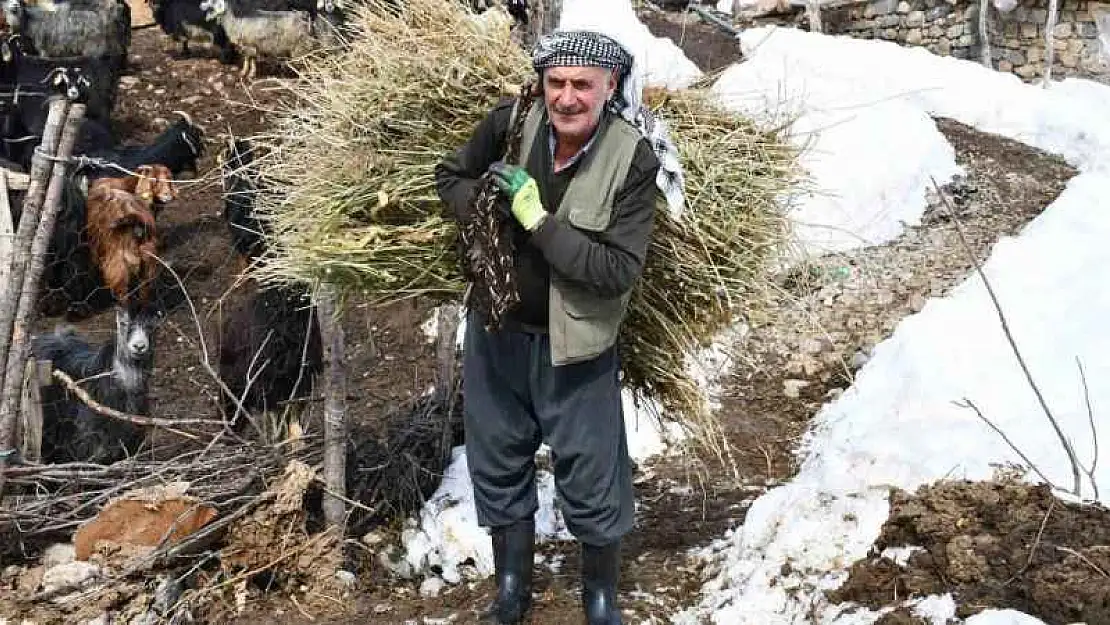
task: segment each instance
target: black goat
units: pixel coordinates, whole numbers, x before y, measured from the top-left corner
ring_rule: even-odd
[[[228,145],[219,158],[223,175],[224,197],[224,211],[233,250],[247,263],[256,259],[264,250],[265,223],[257,218],[254,212],[255,197],[257,193],[256,172],[251,171],[254,160],[254,149],[247,140],[229,140]]]
[[[52,361],[54,368],[63,372],[80,384],[98,404],[127,414],[147,415],[149,411],[148,391],[150,375],[153,367],[154,342],[159,316],[148,311],[116,309],[116,332],[102,345],[94,346],[78,336],[72,328],[59,328],[54,333],[35,337],[32,342],[32,353],[36,359]],[[43,460],[50,463],[77,461],[112,463],[137,452],[144,440],[144,431],[140,426],[98,414],[78,398],[70,398],[65,388],[56,382],[44,393]]]
[[[222,26],[207,19],[205,11],[201,7],[202,0],[153,0],[152,8],[154,20],[161,28],[163,32],[182,44],[182,56],[189,56],[189,41],[208,41],[219,50],[219,60],[224,63],[234,62],[234,50]]]
[[[176,178],[186,171],[196,174],[198,160],[204,153],[204,129],[193,122],[185,112],[177,111],[181,118],[164,131],[149,145],[119,145],[109,148],[102,145],[89,144],[96,140],[96,133],[91,132],[87,133],[83,127],[74,152],[106,160],[130,171],[134,171],[141,165],[162,165],[168,168]],[[118,169],[90,164],[86,171],[92,177],[122,175]]]
[[[311,393],[315,376],[322,369],[322,348],[316,314],[305,290],[297,287],[260,287],[224,320],[220,352],[219,374],[232,393],[242,401],[243,406],[253,418],[278,409],[283,402],[304,397]],[[224,409],[234,428],[240,432],[248,421],[237,409],[236,403],[225,397]]]

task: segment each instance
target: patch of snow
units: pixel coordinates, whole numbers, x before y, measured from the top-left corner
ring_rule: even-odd
[[[1100,211],[1110,188],[1110,87],[1071,78],[1042,89],[970,62],[936,56],[922,49],[770,27],[746,30],[740,38],[748,62],[728,70],[716,87],[738,110],[798,111],[802,130],[811,133],[821,150],[806,161],[836,199],[807,199],[798,210],[831,225],[864,226],[865,239],[883,240],[920,217],[929,172],[941,183],[954,171],[951,152],[927,116],[944,116],[1060,155],[1081,170],[1058,198],[1016,236],[1001,239],[983,266],[1033,375],[1083,463],[1092,458],[1093,442],[1077,364],[1082,361],[1096,412],[1110,400],[1110,337],[1104,330],[1110,307],[1104,268],[1110,265],[1110,223]],[[929,300],[921,311],[904,319],[860,369],[852,386],[818,413],[800,448],[801,466],[794,480],[761,496],[751,507],[744,525],[729,538],[717,575],[706,584],[701,604],[675,617],[674,621],[761,625],[869,623],[877,616],[825,604],[824,593],[844,582],[850,564],[866,556],[886,519],[890,488],[914,489],[942,478],[990,479],[999,464],[1021,462],[1003,440],[959,401],[970,398],[1054,483],[1071,488],[1071,470],[1062,449],[1017,364],[982,281],[974,273],[945,297]],[[1040,623],[1013,612],[967,621],[981,625]],[[809,239],[821,245],[850,245],[849,239],[833,235]],[[1110,469],[1100,466],[1095,476],[1104,493],[1110,486]],[[847,126],[859,131],[861,145],[849,145]],[[1110,442],[1106,429],[1096,434],[1103,448]]]
[[[563,30],[574,30],[585,29],[597,31],[611,37],[627,49],[634,57],[632,80],[641,86],[666,86],[670,88],[685,88],[702,76],[702,72],[696,66],[670,38],[654,36],[635,14],[630,0],[607,0],[600,2],[593,0],[563,0],[559,28]]]
[[[1041,619],[1010,609],[1002,610],[988,609],[970,617],[964,621],[964,625],[1046,625]],[[1080,622],[1073,625],[1083,625]]]
[[[932,625],[946,625],[952,620],[956,618],[957,607],[954,599],[950,593],[943,595],[932,595],[907,602],[907,604],[912,606],[914,615],[928,621]]]
[[[917,546],[905,546],[901,547],[888,547],[881,552],[880,557],[889,559],[897,564],[898,566],[905,567],[913,554],[925,550],[921,547]]]

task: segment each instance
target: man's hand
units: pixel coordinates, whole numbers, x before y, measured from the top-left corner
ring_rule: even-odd
[[[533,231],[538,227],[547,214],[541,203],[537,184],[524,168],[499,161],[490,165],[489,170],[493,176],[493,180],[500,190],[511,199],[511,211],[516,220],[528,231]]]

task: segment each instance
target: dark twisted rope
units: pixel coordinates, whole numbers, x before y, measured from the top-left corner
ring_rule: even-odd
[[[467,218],[459,227],[460,259],[464,276],[470,284],[467,297],[467,305],[485,315],[485,327],[492,330],[500,327],[506,313],[520,301],[514,262],[514,248],[511,227],[496,204],[507,201],[495,185],[489,172],[485,172],[479,180],[479,188]],[[515,114],[506,137],[506,151],[502,158],[509,163],[517,160],[525,121],[535,96],[532,82],[523,86],[514,110]]]

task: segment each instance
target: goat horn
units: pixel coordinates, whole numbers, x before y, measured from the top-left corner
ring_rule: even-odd
[[[175,110],[171,112],[178,114],[191,126],[195,125],[194,124],[190,116],[186,112],[179,110]]]

